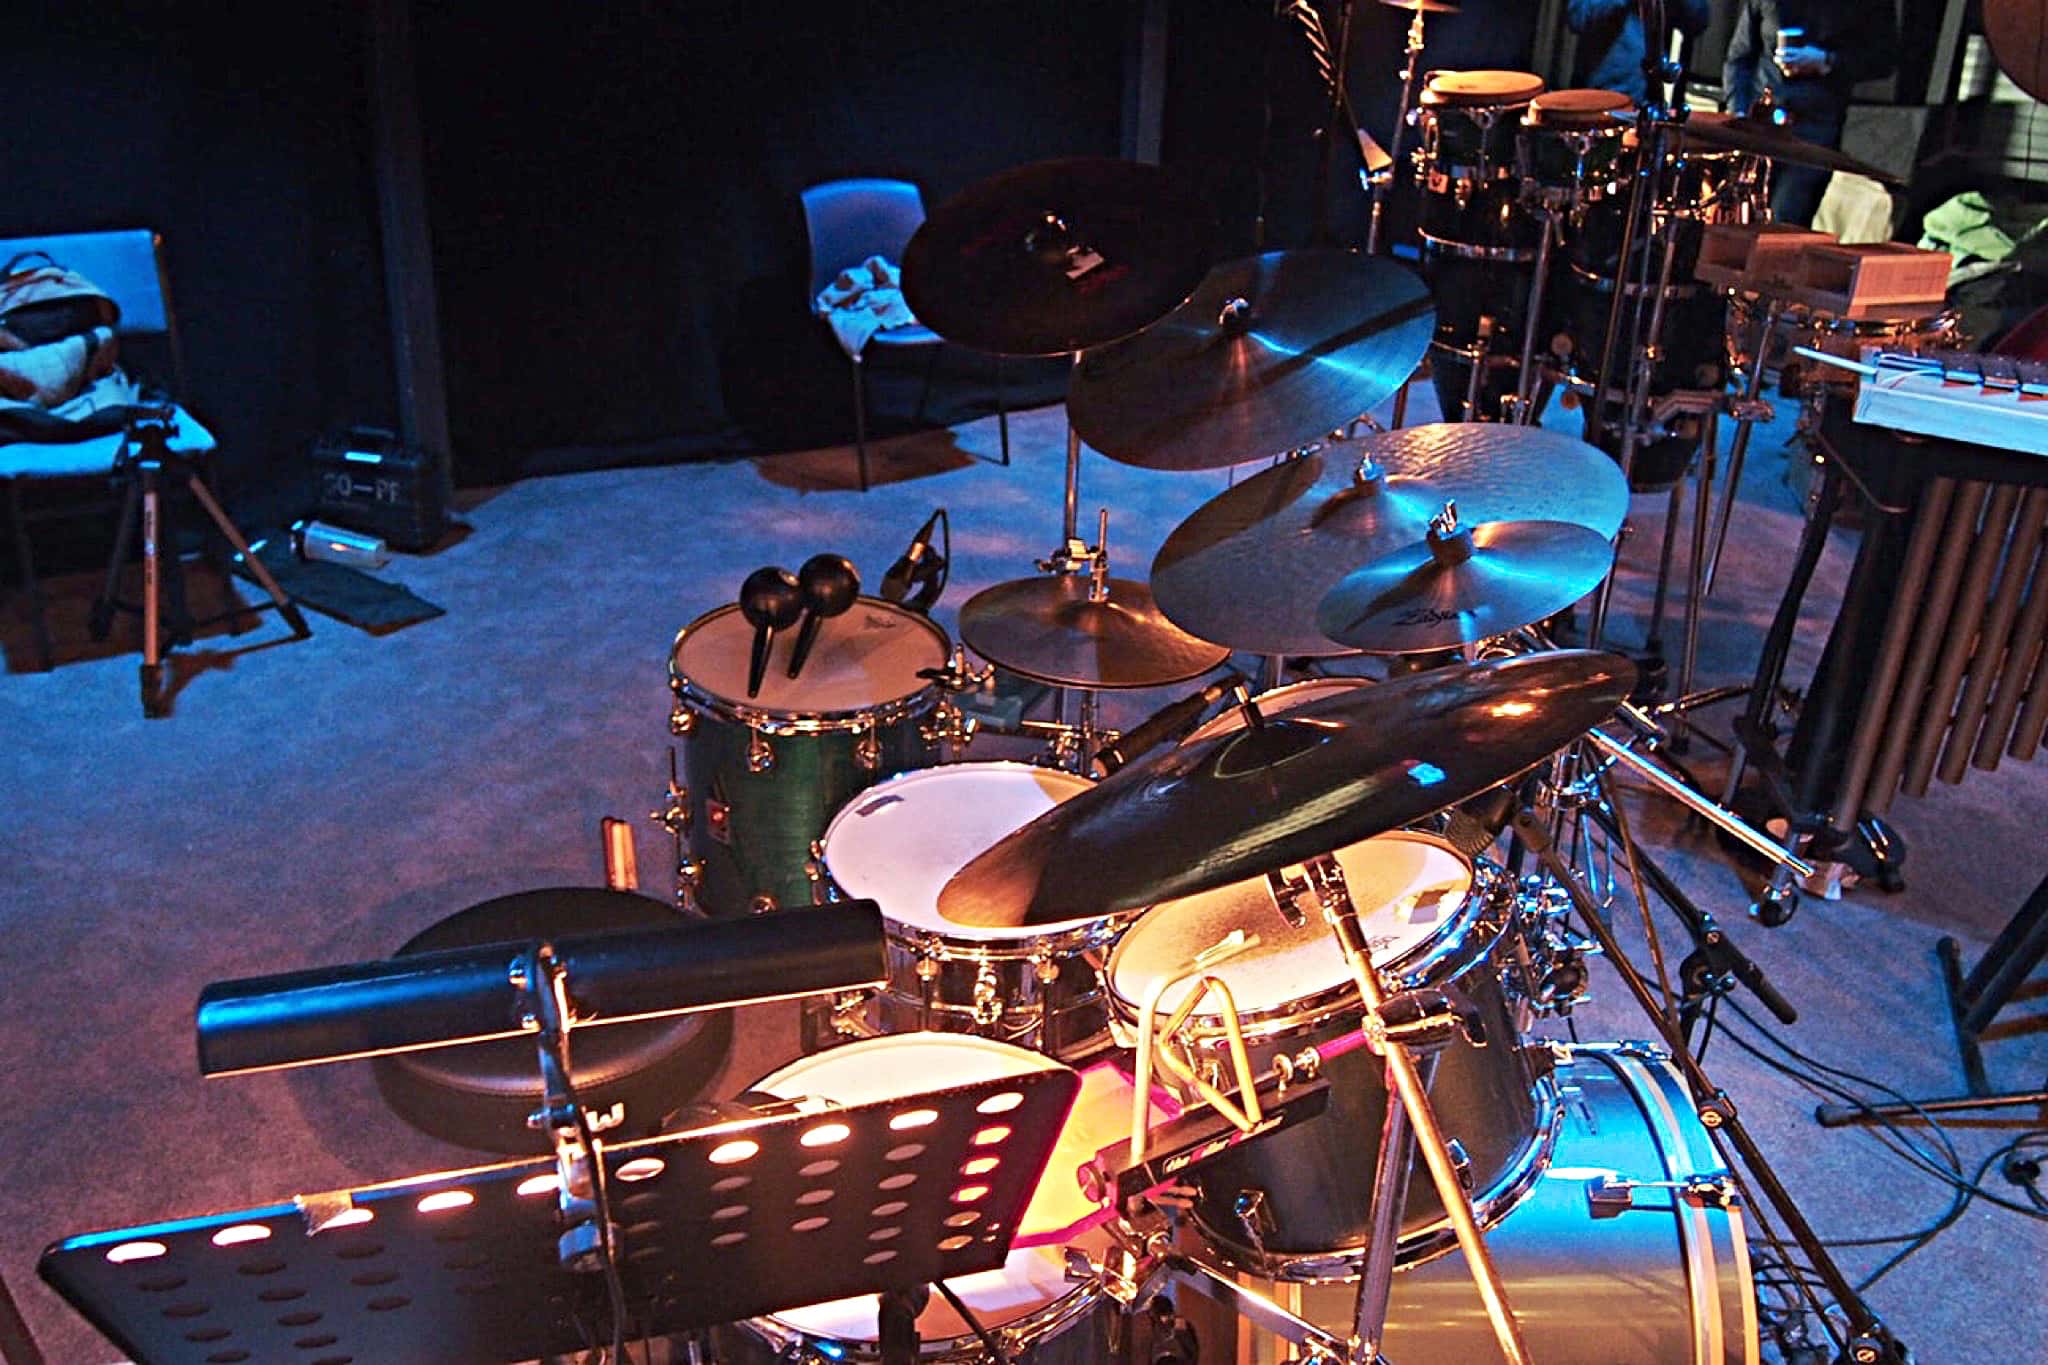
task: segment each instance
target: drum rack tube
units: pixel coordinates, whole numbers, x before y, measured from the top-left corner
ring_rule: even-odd
[[[2006,545],[2007,533],[2019,495],[2016,485],[1993,486],[1958,589],[1956,605],[1952,615],[1903,778],[1904,791],[1916,796],[1924,794],[1933,771],[1989,601],[1992,578]]]

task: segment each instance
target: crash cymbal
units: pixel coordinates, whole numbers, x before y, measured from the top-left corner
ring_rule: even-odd
[[[1433,528],[1422,540],[1354,569],[1324,596],[1316,610],[1317,626],[1338,643],[1371,653],[1404,654],[1441,650],[1494,637],[1539,622],[1576,602],[1597,587],[1614,563],[1612,542],[1589,528],[1557,521],[1486,522],[1441,533]]]
[[[1799,139],[1789,128],[1764,119],[1724,114],[1713,111],[1695,111],[1688,117],[1682,132],[1684,144],[1751,153],[1778,162],[1863,175],[1891,186],[1904,183],[1897,177],[1832,148]]]
[[[1331,451],[1284,462],[1226,490],[1197,510],[1170,534],[1151,565],[1151,587],[1168,619],[1201,637],[1259,654],[1314,657],[1348,652],[1316,627],[1315,610],[1322,598],[1351,568],[1421,539],[1444,501],[1430,487],[1401,475],[1360,482],[1353,477],[1357,462]]]
[[[1349,652],[1318,629],[1315,614],[1322,597],[1353,568],[1421,540],[1447,499],[1467,521],[1559,520],[1586,526],[1609,539],[1618,531],[1628,506],[1627,487],[1612,459],[1583,441],[1537,428],[1460,422],[1407,428],[1353,442],[1331,442],[1322,452],[1282,463],[1217,495],[1173,530],[1153,561],[1150,580],[1159,605],[1171,621],[1202,638],[1254,653],[1314,657]],[[1369,451],[1382,477],[1361,485],[1357,477],[1358,458]]]
[[[1144,583],[1112,577],[1105,580],[1106,596],[1098,601],[1091,596],[1093,581],[1088,574],[1059,574],[1002,583],[974,595],[960,608],[960,638],[982,657],[1012,672],[1053,684],[1097,688],[1134,688],[1166,685],[1199,676],[1224,662],[1229,650],[1190,635],[1165,618]]]
[[[1075,429],[1095,448],[1124,463],[1165,471],[1220,468],[1301,446],[1391,396],[1412,374],[1434,332],[1434,306],[1421,277],[1404,265],[1351,251],[1326,249],[1268,253],[1215,266],[1184,305],[1140,333],[1084,356],[1069,387],[1068,410]]]
[[[1636,668],[1622,656],[1582,651],[1562,651],[1501,661],[1441,668],[1311,702],[1238,731],[1184,744],[1128,766],[1002,839],[954,875],[938,898],[941,916],[965,925],[1019,927],[1129,910],[1243,880],[1391,830],[1503,782],[1553,753],[1613,713],[1635,684]]]
[[[1188,297],[1210,266],[1212,216],[1206,203],[1178,178],[1156,166],[1105,158],[1075,158],[1032,163],[986,179],[940,205],[918,229],[905,250],[901,276],[905,299],[919,320],[943,337],[974,349],[1005,355],[1053,355],[1094,347],[1130,335],[1166,315]]]

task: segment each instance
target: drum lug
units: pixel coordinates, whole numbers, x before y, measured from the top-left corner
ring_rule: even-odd
[[[1257,1187],[1246,1187],[1239,1190],[1233,1203],[1233,1211],[1252,1248],[1261,1259],[1266,1256],[1265,1237],[1274,1227],[1273,1217],[1269,1208],[1266,1191]]]
[[[748,906],[748,914],[753,915],[761,915],[776,912],[780,907],[775,897],[771,893],[761,892],[751,897]]]
[[[687,737],[694,732],[697,722],[696,715],[683,704],[678,698],[673,704],[669,724],[672,735],[679,737]]]
[[[973,991],[973,1004],[972,1017],[979,1025],[990,1026],[999,1020],[1004,1010],[993,963],[984,961],[978,969]]]
[[[748,772],[755,774],[764,774],[774,771],[775,759],[774,753],[765,736],[758,730],[750,730],[750,736],[745,759]]]
[[[665,804],[650,812],[649,818],[673,836],[680,838],[687,837],[692,828],[692,816],[690,808],[691,795],[687,787],[678,785],[672,781],[667,791]]]
[[[1034,958],[1034,973],[1039,983],[1050,986],[1059,979],[1061,969],[1059,963],[1048,955],[1040,954]]]
[[[877,732],[871,720],[861,730],[854,746],[853,755],[856,763],[863,771],[871,773],[878,771],[881,765],[881,750]]]
[[[704,865],[700,859],[684,855],[678,862],[676,872],[676,900],[679,908],[693,914],[703,913],[698,899],[704,876]]]
[[[952,700],[942,698],[935,706],[930,721],[919,725],[919,736],[928,746],[949,743],[963,751],[970,745],[979,728],[979,718],[967,716]]]
[[[1445,1149],[1450,1158],[1460,1185],[1468,1196],[1473,1192],[1475,1183],[1471,1158],[1468,1152],[1457,1138],[1446,1138]]]
[[[916,946],[918,958],[914,973],[921,982],[929,983],[937,979],[942,970],[941,959],[944,955],[943,946],[935,936],[927,934],[920,936]]]
[[[804,865],[805,874],[811,888],[811,903],[815,906],[823,906],[839,898],[835,889],[830,882],[824,861],[824,847],[821,840],[813,840],[810,845],[808,857]]]

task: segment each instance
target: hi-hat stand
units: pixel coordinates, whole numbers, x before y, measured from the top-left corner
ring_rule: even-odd
[[[239,602],[206,621],[195,620],[188,609],[173,520],[162,492],[165,475],[180,479],[260,585],[297,639],[309,638],[311,631],[300,611],[250,549],[249,544],[211,492],[189,454],[172,450],[167,442],[176,431],[173,409],[167,405],[131,424],[115,469],[127,485],[103,590],[92,608],[89,629],[94,640],[105,640],[117,609],[139,610],[142,618],[143,661],[140,667],[141,702],[146,718],[167,716],[169,700],[163,685],[162,661],[168,639],[170,648],[190,642],[197,627],[261,610]],[[120,602],[117,596],[119,580],[139,520],[142,538],[143,596],[139,609]],[[167,621],[162,606],[163,581],[168,567],[170,608]],[[172,542],[167,559],[162,550],[166,541]]]

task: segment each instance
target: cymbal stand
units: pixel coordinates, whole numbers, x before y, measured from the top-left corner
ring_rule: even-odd
[[[1512,827],[1517,837],[1572,900],[1584,927],[1599,942],[1602,952],[1657,1033],[1685,1079],[1702,1125],[1718,1144],[1725,1141],[1739,1157],[1742,1183],[1752,1200],[1760,1193],[1847,1320],[1847,1334],[1842,1336],[1829,1315],[1816,1313],[1841,1352],[1835,1359],[1859,1365],[1907,1365],[1908,1352],[1869,1308],[1807,1220],[1745,1127],[1732,1100],[1711,1079],[1691,1053],[1678,1026],[1659,1008],[1656,998],[1599,913],[1599,906],[1574,870],[1560,857],[1544,823],[1526,806],[1514,818]]]
[[[1759,322],[1756,341],[1750,352],[1741,399],[1731,409],[1738,422],[1728,451],[1726,483],[1705,567],[1703,593],[1712,594],[1744,466],[1746,450],[1756,420],[1769,420],[1775,415],[1771,406],[1760,397],[1765,368],[1766,350],[1784,302],[1773,294],[1765,299],[1765,311]]]
[[[1094,545],[1084,544],[1075,532],[1080,440],[1070,421],[1068,429],[1068,458],[1064,513],[1065,540],[1059,549],[1037,566],[1051,574],[1089,574],[1089,599],[1097,603],[1107,600],[1108,594],[1107,506],[1098,510],[1097,536]],[[1052,725],[1053,753],[1056,764],[1084,774],[1102,736],[1098,727],[1099,697],[1096,688],[1055,685],[1052,698]],[[1067,721],[1069,693],[1078,694],[1078,723],[1070,725]]]
[[[1276,873],[1276,900],[1287,890],[1312,896],[1335,935],[1360,994],[1368,1039],[1385,1060],[1387,1073],[1456,1236],[1503,1357],[1511,1365],[1527,1365],[1531,1358],[1429,1099],[1409,1039],[1441,1038],[1454,1021],[1423,1006],[1389,1012],[1390,999],[1371,960],[1371,950],[1339,864],[1331,855],[1321,855],[1303,864],[1304,882],[1283,881]],[[1363,1330],[1384,1322],[1388,1275],[1373,1273],[1371,1260],[1362,1276],[1356,1322]],[[1377,1341],[1353,1340],[1347,1357],[1357,1365],[1377,1359]],[[1394,1237],[1376,1240],[1370,1256],[1392,1257]],[[1405,1161],[1381,1162],[1381,1174],[1407,1167]],[[1374,1188],[1375,1207],[1387,1196],[1385,1188]],[[1367,1301],[1368,1290],[1380,1295],[1377,1303]],[[1390,1017],[1412,1022],[1392,1023]]]
[[[1413,105],[1419,58],[1424,48],[1424,10],[1418,5],[1413,13],[1407,35],[1401,101],[1393,128],[1389,152],[1390,164],[1372,177],[1373,195],[1366,252],[1370,255],[1380,255],[1384,243],[1383,218],[1385,201],[1399,172],[1401,156]],[[1394,424],[1398,428],[1401,424],[1398,414]]]
[[[1511,399],[1512,411],[1510,420],[1519,425],[1533,425],[1537,418],[1536,392],[1538,388],[1536,362],[1537,339],[1542,329],[1542,310],[1553,245],[1559,234],[1561,212],[1554,204],[1543,204],[1541,208],[1543,223],[1526,310],[1522,348],[1520,353],[1516,392]],[[1525,181],[1525,194],[1530,183]]]

